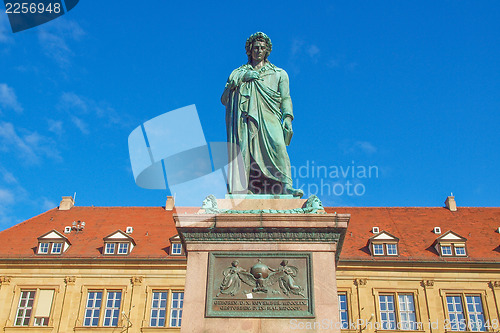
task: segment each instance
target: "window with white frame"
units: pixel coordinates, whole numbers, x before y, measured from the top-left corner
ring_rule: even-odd
[[[174,255],[181,255],[182,253],[182,244],[180,243],[172,243],[172,249],[171,254]]]
[[[36,253],[39,255],[59,255],[68,250],[71,244],[67,238],[57,230],[53,229],[37,238],[38,242],[37,251]]]
[[[130,243],[119,243],[118,246],[118,254],[128,254],[129,244]]]
[[[404,330],[417,330],[416,324],[417,324],[413,294],[398,294],[399,308],[399,319],[398,323],[401,325],[399,329]]]
[[[457,243],[454,247],[456,257],[457,256],[466,256],[466,252],[465,245],[458,245]]]
[[[116,243],[106,243],[105,246],[105,254],[114,254],[115,252]]]
[[[182,292],[173,292],[172,295],[171,307],[170,312],[170,327],[181,327],[182,313],[184,293]]]
[[[40,242],[38,246],[38,249],[37,254],[61,254],[63,251],[64,247],[64,243],[62,242]]]
[[[107,291],[107,299],[105,308],[105,312],[103,326],[111,326],[115,327],[118,325],[118,321],[120,313],[122,291]]]
[[[129,254],[130,246],[130,242],[106,242],[104,246],[105,252],[104,250],[104,254],[109,255],[117,255],[115,254],[121,255],[125,255]]]
[[[382,330],[416,330],[418,329],[414,299],[413,293],[384,293],[379,295],[379,302],[380,324]]]
[[[51,254],[60,254],[62,253],[62,249],[63,245],[62,243],[53,243],[52,246],[51,250]]]
[[[435,242],[434,247],[440,256],[445,257],[467,257],[467,249],[466,245],[467,239],[457,234],[450,230],[441,236],[437,238]]]
[[[381,322],[381,328],[385,330],[396,330],[396,316],[394,300],[394,295],[379,295],[380,316]]]
[[[386,244],[387,255],[398,255],[397,246],[397,244],[393,243],[389,244]]]
[[[451,256],[452,254],[452,249],[451,245],[442,245],[440,246],[441,250],[441,255],[444,256]]]
[[[481,295],[477,294],[450,294],[446,296],[446,303],[450,327],[450,330],[455,331],[486,331],[486,324],[482,302]]]
[[[339,314],[339,318],[341,326],[341,329],[348,329],[349,327],[349,316],[348,308],[347,293],[343,292],[339,292],[338,295]]]
[[[380,255],[380,256],[384,255],[384,251],[383,244],[373,244],[373,254],[376,255]]]
[[[33,308],[36,291],[34,290],[23,290],[20,297],[16,317],[15,326],[29,326],[31,320],[31,316]]]
[[[442,256],[467,256],[467,253],[465,243],[450,243],[452,244],[446,243],[444,244],[442,243],[439,244],[440,254]]]
[[[151,311],[150,324],[151,327],[164,327],[166,320],[166,314],[168,291],[154,291],[152,295]]]
[[[50,243],[44,242],[39,244],[38,253],[39,254],[45,254],[49,253]]]
[[[83,325],[89,327],[105,326],[108,327],[117,327],[120,316],[120,312],[122,295],[122,290],[92,290],[88,291]],[[103,296],[106,295],[105,303],[103,301]],[[104,316],[100,316],[102,311],[104,311]]]
[[[153,290],[152,293],[151,305],[150,320],[149,327],[180,327],[182,319],[184,293],[180,291],[157,290]]]
[[[372,254],[375,256],[397,256],[398,254],[398,244],[396,243],[384,243],[374,242],[371,244],[372,248]]]
[[[114,232],[103,238],[104,243],[104,247],[103,254],[106,255],[119,255],[124,256],[129,254],[133,249],[136,245],[134,239],[127,234],[120,230]]]
[[[14,323],[15,326],[48,326],[54,295],[54,289],[37,289],[25,290],[21,289],[20,295]]]

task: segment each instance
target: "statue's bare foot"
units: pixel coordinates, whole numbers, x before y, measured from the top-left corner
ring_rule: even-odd
[[[284,194],[291,194],[295,197],[297,197],[301,198],[304,194],[304,192],[300,189],[295,189],[290,185],[285,185],[284,190]]]

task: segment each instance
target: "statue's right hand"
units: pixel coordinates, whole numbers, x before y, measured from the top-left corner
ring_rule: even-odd
[[[245,83],[246,82],[250,81],[254,79],[259,79],[259,73],[257,71],[249,70],[244,75],[242,79]]]

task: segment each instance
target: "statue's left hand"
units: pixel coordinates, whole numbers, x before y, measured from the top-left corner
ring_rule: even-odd
[[[283,124],[284,128],[285,128],[291,132],[293,132],[292,126],[292,122],[291,117],[286,117],[284,120]]]

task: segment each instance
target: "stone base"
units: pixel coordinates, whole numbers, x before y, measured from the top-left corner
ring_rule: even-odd
[[[220,214],[183,214],[179,212],[174,217],[178,231],[187,252],[187,266],[183,315],[181,332],[246,332],[250,333],[271,332],[314,332],[325,331],[321,327],[321,323],[331,323],[331,332],[341,332],[333,326],[338,320],[338,303],[336,281],[336,259],[341,247],[350,216],[346,214]],[[290,263],[298,266],[299,258],[307,257],[310,262],[307,275],[311,282],[306,289],[303,266],[299,267],[299,273],[290,275],[294,283],[303,285],[304,297],[293,295],[285,296],[280,291],[281,286],[275,284],[273,293],[263,295],[252,291],[252,287],[241,282],[241,291],[233,299],[240,299],[246,294],[249,299],[268,297],[272,300],[275,292],[283,299],[298,301],[306,299],[312,303],[308,311],[313,311],[299,318],[291,316],[290,312],[278,313],[265,313],[278,310],[272,308],[262,308],[260,314],[249,310],[248,317],[240,311],[234,315],[230,312],[219,317],[206,309],[214,304],[208,304],[207,300],[220,299],[232,300],[234,295],[226,294],[222,297],[216,296],[224,272],[228,272],[232,258],[237,259],[248,255],[253,259],[262,257],[262,261],[277,271],[284,269],[286,264],[280,264],[281,258],[290,258]],[[262,209],[293,209],[302,206],[305,201],[301,199],[245,198],[245,210]],[[214,267],[214,259],[217,255],[226,258],[219,267]],[[249,259],[244,259],[240,268],[249,271]],[[217,201],[221,205],[235,197]],[[273,260],[267,258],[278,258]]]

